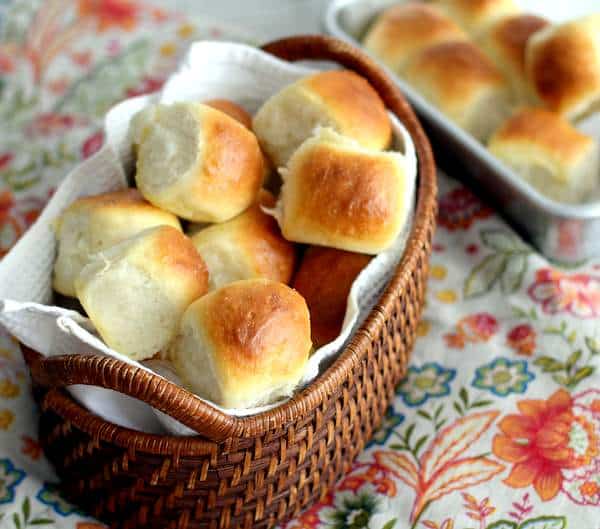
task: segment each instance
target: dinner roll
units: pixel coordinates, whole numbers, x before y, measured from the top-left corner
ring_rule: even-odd
[[[459,26],[434,6],[429,5],[418,2],[407,2],[409,3],[395,5],[385,10],[376,20],[365,37],[364,44],[367,49],[379,58],[394,71],[399,72],[416,53],[431,45],[443,42],[466,40],[466,34]]]
[[[187,388],[198,395],[226,408],[244,408],[269,403],[281,397],[290,395],[302,377],[311,347],[309,313],[304,299],[287,285],[264,279],[252,279],[234,282],[204,296],[192,304],[183,315],[177,336],[169,348],[168,355]]]
[[[521,14],[503,18],[492,24],[482,36],[480,42],[483,50],[489,56],[513,87],[513,92],[517,100],[535,102],[535,97],[527,80],[525,69],[525,54],[527,42],[533,34],[550,24],[547,20],[538,16],[525,14]]]
[[[305,141],[291,158],[286,169],[282,170],[283,185],[276,212],[284,237],[290,241],[326,246],[369,254],[375,254],[391,246],[404,226],[412,205],[409,198],[412,194],[414,176],[403,155],[397,152],[379,152],[366,149],[353,140],[345,137],[327,128],[318,128],[312,137]]]
[[[426,49],[415,57],[406,68],[405,77],[410,84],[459,126],[467,131],[481,141],[485,141],[488,137],[510,113],[511,90],[509,86],[493,63],[476,47],[471,42],[450,42],[436,45]]]
[[[249,129],[251,129],[252,123],[252,117],[246,110],[239,105],[227,99],[212,99],[204,102],[204,104],[216,109],[228,115]]]
[[[254,200],[262,183],[263,175],[263,165],[262,154],[254,134],[233,118],[209,106],[198,103],[154,104],[142,110],[132,122],[134,144],[138,143],[138,152],[136,178],[137,185],[145,198],[154,204],[188,220],[199,222],[220,222],[230,219],[245,210]]]
[[[363,146],[378,150],[387,147],[391,139],[391,125],[383,103],[379,96],[366,80],[351,71],[335,70],[315,74],[302,79],[286,87],[266,101],[253,118],[253,128],[266,153],[278,168],[284,166],[300,144],[309,137],[315,128],[320,125],[330,127],[342,134],[356,140]]]
[[[58,292],[67,296],[75,296],[75,279],[92,254],[107,248],[150,227],[161,225],[168,225],[181,230],[177,217],[150,204],[134,188],[92,196],[80,198],[66,208],[54,224],[57,241],[57,257],[54,265],[53,288]]]
[[[362,269],[366,267],[372,257],[367,255],[334,249],[313,246],[306,250],[293,282],[293,287],[305,298],[310,314],[312,339],[315,349],[334,340],[340,333],[346,312],[349,293],[354,281]]]
[[[600,109],[600,13],[560,25],[548,27],[538,32],[528,41],[526,53],[526,71],[534,91],[547,108],[561,114],[572,121]]]
[[[115,350],[135,360],[147,359],[163,349],[175,334],[179,320],[187,307],[207,291],[208,275],[205,263],[195,249],[190,239],[179,231],[169,226],[161,226],[146,230],[110,248],[95,255],[83,269],[75,281],[76,293],[87,314],[106,344]]]
[[[494,22],[499,19],[506,16],[518,14],[520,10],[518,6],[514,0],[434,0],[434,3],[469,33],[476,36]]]
[[[561,202],[580,202],[598,185],[599,171],[599,155],[597,142],[577,130],[559,115],[543,109],[529,108],[520,111],[505,123],[492,137],[489,144],[490,151],[544,194]]]
[[[274,207],[275,199],[269,191],[261,190],[258,201],[243,213],[227,222],[210,226],[192,235],[192,241],[207,265],[209,272],[209,289],[215,289],[237,280],[261,277],[284,283],[290,283],[295,264],[295,246],[283,238],[276,220],[264,212],[260,207]]]

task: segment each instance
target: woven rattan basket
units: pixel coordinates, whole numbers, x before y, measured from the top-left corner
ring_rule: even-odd
[[[245,528],[270,526],[293,515],[323,496],[349,468],[378,426],[404,373],[424,301],[429,255],[436,214],[436,179],[434,162],[429,143],[409,105],[380,68],[358,50],[338,40],[320,36],[287,38],[264,46],[266,51],[287,60],[313,59],[334,61],[364,76],[380,94],[389,109],[403,122],[414,140],[419,162],[416,215],[404,255],[387,289],[344,351],[322,376],[286,404],[253,417],[233,417],[216,410],[179,387],[145,371],[104,356],[80,355],[46,358],[24,347],[24,355],[31,371],[35,395],[41,407],[40,438],[47,455],[61,477],[64,494],[77,505],[116,528]],[[114,425],[85,410],[64,391],[64,386],[77,383],[109,388],[145,401],[199,432],[198,437],[176,437],[145,434]]]

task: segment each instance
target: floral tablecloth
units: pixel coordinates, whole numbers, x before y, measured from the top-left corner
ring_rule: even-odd
[[[406,380],[400,384],[384,425],[348,475],[325,500],[288,523],[286,528],[457,529],[599,529],[600,516],[600,259],[571,270],[552,265],[519,238],[494,212],[456,181],[441,175],[439,225],[434,247],[426,309]],[[100,125],[104,111],[121,98],[158,89],[191,39],[241,36],[228,29],[127,0],[25,0],[0,2],[0,256],[5,254],[36,217],[59,182],[72,166],[96,151],[103,141]],[[29,379],[16,343],[0,330],[0,527],[19,529],[36,526],[83,529],[103,527],[59,497],[53,475],[36,439],[36,410],[30,395]]]

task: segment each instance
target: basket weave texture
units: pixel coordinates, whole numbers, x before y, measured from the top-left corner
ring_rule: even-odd
[[[323,496],[345,474],[381,422],[399,381],[404,375],[424,301],[429,256],[436,215],[436,183],[435,166],[429,142],[408,103],[382,70],[362,52],[334,38],[304,35],[273,42],[263,47],[266,51],[289,61],[308,59],[333,61],[364,76],[406,127],[414,141],[419,162],[416,215],[404,255],[386,291],[338,359],[317,380],[284,405],[252,417],[234,417],[222,413],[181,388],[157,376],[111,358],[92,355],[74,355],[46,358],[23,346],[23,352],[31,371],[35,396],[41,407],[40,439],[46,453],[62,481],[63,491],[71,501],[115,528],[180,529],[269,527],[294,515]],[[137,432],[112,424],[85,410],[64,391],[64,386],[76,383],[113,389],[147,402],[200,433],[197,437],[160,436]]]

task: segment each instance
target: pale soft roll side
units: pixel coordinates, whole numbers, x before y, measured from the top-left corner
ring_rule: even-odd
[[[546,196],[561,202],[574,203],[582,202],[599,184],[599,147],[594,139],[580,132],[559,115],[539,108],[527,108],[519,111],[500,128],[492,137],[489,144],[491,153],[509,166]]]
[[[75,279],[92,255],[126,239],[148,228],[161,225],[167,225],[182,230],[177,217],[148,203],[136,189],[127,189],[78,199],[68,206],[56,220],[54,225],[57,242],[57,257],[54,265],[53,280],[53,288],[62,295],[75,296]]]
[[[404,156],[398,152],[379,152],[366,149],[354,141],[326,128],[316,129],[314,136],[305,141],[293,155],[286,168],[281,170],[283,185],[275,213],[285,238],[291,241],[318,245],[370,254],[375,254],[390,247],[405,225],[411,209],[410,197],[414,175]]]
[[[420,93],[460,127],[467,131],[480,141],[485,142],[491,133],[510,115],[512,106],[512,96],[510,86],[488,57],[473,44],[469,42],[450,42],[436,45],[426,49],[415,57],[408,65],[404,73],[406,80]]]
[[[481,47],[512,85],[514,95],[517,101],[535,103],[537,99],[527,78],[525,66],[525,58],[527,42],[534,34],[550,24],[547,20],[538,16],[527,14],[520,14],[502,18],[491,25],[478,40]]]
[[[152,203],[185,219],[197,222],[222,222],[235,216],[247,208],[254,200],[264,177],[263,157],[257,140],[253,133],[232,117],[207,105],[196,103],[176,103],[169,105],[161,104],[149,106],[136,115],[131,124],[133,141],[137,148],[136,183],[144,197]]]
[[[497,20],[504,17],[519,14],[520,10],[515,0],[434,0],[432,4],[439,8],[474,37],[478,36]]]
[[[95,255],[83,269],[75,282],[77,296],[99,334],[108,346],[134,360],[142,360],[152,357],[163,349],[173,337],[182,314],[189,305],[207,291],[208,275],[205,264],[188,237],[172,227],[163,226],[149,229],[106,250]]]
[[[444,42],[467,40],[467,34],[454,22],[436,7],[418,2],[408,2],[404,4],[395,5],[385,10],[375,21],[364,38],[363,45],[372,53],[380,59],[395,72],[401,72],[406,64],[413,56],[427,47]]]
[[[347,309],[348,296],[355,279],[371,260],[371,256],[363,254],[328,248],[313,246],[306,250],[296,274],[292,285],[305,299],[309,309],[311,322],[311,333],[314,346],[318,348],[332,341],[340,334]]]
[[[353,72],[344,70],[335,70],[315,74],[304,78],[286,87],[266,101],[253,118],[253,129],[266,153],[277,168],[284,166],[301,143],[309,137],[317,126],[327,126],[369,148],[378,150],[386,148],[391,141],[392,133],[390,121],[381,98],[365,79]]]
[[[311,349],[309,313],[305,301],[296,291],[280,283],[263,279],[252,279],[232,283],[204,296],[192,304],[183,315],[177,336],[169,348],[168,355],[185,386],[199,396],[226,408],[245,408],[268,403],[291,394],[301,378]]]
[[[276,220],[262,210],[263,207],[272,208],[275,204],[275,199],[272,194],[265,190],[261,190],[258,200],[242,214],[224,223],[212,225],[197,232],[191,238],[194,245],[206,263],[209,271],[209,288],[212,290],[238,280],[256,278],[264,278],[289,284],[295,267],[296,253],[294,244],[284,239]]]
[[[556,26],[550,26],[536,33],[528,42],[526,52],[526,72],[533,91],[548,109],[559,113],[570,120],[577,120],[600,109],[600,14],[596,14]]]

